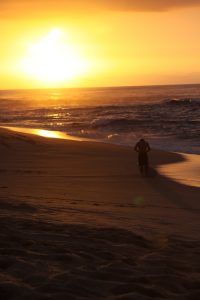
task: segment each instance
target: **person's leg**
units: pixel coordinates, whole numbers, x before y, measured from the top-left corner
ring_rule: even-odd
[[[143,165],[139,165],[139,167],[141,175],[143,175]]]
[[[148,165],[147,163],[144,167],[145,171],[145,176],[148,176]]]
[[[148,157],[147,153],[144,153],[143,159],[144,167],[144,175],[147,176],[148,176]]]
[[[138,156],[138,162],[140,173],[143,177],[144,172],[143,159],[142,153],[139,153]]]

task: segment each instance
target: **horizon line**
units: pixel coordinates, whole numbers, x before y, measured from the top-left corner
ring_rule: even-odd
[[[186,86],[200,85],[200,81],[199,83],[179,83],[173,84],[175,83],[161,84],[155,84],[137,85],[122,85],[104,86],[82,87],[79,86],[75,87],[52,87],[46,88],[48,87],[41,88],[43,87],[37,88],[15,88],[1,89],[0,87],[0,91],[8,91],[17,90],[21,91],[26,90],[51,90],[60,89],[58,90],[67,89],[97,89],[122,88],[134,88],[151,87],[155,87],[174,86]]]

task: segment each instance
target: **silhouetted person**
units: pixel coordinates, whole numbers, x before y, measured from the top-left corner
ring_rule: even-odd
[[[134,149],[137,153],[138,151],[138,159],[139,167],[141,175],[143,175],[147,176],[148,174],[148,154],[146,154],[150,151],[150,147],[148,143],[144,139],[140,139],[136,144]]]

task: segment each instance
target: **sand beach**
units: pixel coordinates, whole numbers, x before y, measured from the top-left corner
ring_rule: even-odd
[[[0,231],[1,235],[0,254],[0,291],[1,299],[43,299],[92,300],[101,299],[114,300],[185,299],[192,300],[200,298],[200,221],[199,217],[200,205],[200,188],[196,185],[186,183],[191,177],[198,183],[197,158],[153,149],[150,153],[151,168],[149,178],[144,178],[139,175],[137,163],[137,155],[132,148],[88,141],[56,139],[43,137],[1,128],[0,133]],[[187,181],[176,180],[181,165],[182,179],[187,177]],[[171,169],[166,171],[168,164]],[[186,162],[191,164],[185,166]]]

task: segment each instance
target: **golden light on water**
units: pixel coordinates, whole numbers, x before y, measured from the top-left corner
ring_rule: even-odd
[[[62,132],[57,131],[53,131],[41,129],[24,128],[18,127],[11,127],[5,126],[1,128],[5,128],[15,132],[18,132],[32,134],[48,138],[66,139],[70,139],[68,135]]]
[[[29,46],[27,56],[22,60],[21,65],[24,72],[29,76],[38,80],[46,83],[50,83],[54,84],[69,81],[84,74],[88,72],[90,68],[90,64],[88,60],[84,58],[78,46],[76,46],[67,41],[65,33],[59,28],[54,28],[45,36],[36,43]]]
[[[59,139],[66,138],[66,135],[65,134],[61,132],[53,131],[38,129],[34,129],[33,128],[32,133],[43,137],[51,138],[55,138]]]
[[[31,134],[47,138],[60,139],[70,140],[79,141],[91,141],[90,139],[77,137],[75,136],[68,135],[68,134],[63,132],[57,131],[48,130],[40,129],[16,127],[5,126],[1,126],[1,128],[9,129],[9,130],[20,133]]]

